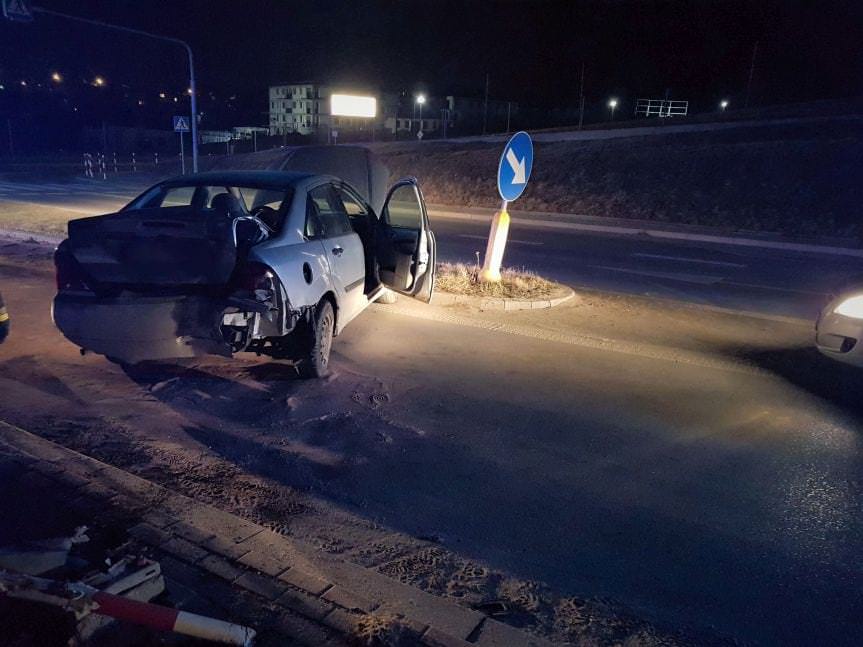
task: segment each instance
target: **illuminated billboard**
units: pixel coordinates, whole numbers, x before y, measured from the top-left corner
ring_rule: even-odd
[[[331,102],[331,115],[336,116],[372,118],[376,116],[377,101],[375,97],[340,94],[332,94],[330,98]]]

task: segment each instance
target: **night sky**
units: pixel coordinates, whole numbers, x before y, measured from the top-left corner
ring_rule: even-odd
[[[641,97],[689,99],[695,111],[712,109],[720,98],[730,98],[735,106],[742,101],[754,43],[759,42],[752,102],[759,104],[863,95],[863,3],[856,1],[806,2],[751,2],[694,0],[690,2],[458,2],[427,0],[422,2],[248,1],[106,1],[67,2],[38,0],[39,6],[187,39],[196,53],[202,106],[212,127],[266,122],[266,87],[273,82],[333,81],[364,84],[385,90],[483,96],[486,72],[490,74],[490,97],[561,108],[577,104],[580,65],[586,63],[586,101],[597,104],[616,94],[625,104]],[[64,74],[63,93],[68,105],[81,103],[95,119],[104,119],[103,108],[107,103],[119,121],[146,123],[160,118],[158,91],[179,96],[186,87],[186,63],[181,49],[39,15],[33,24],[0,24],[0,82],[8,88],[0,109],[21,112],[38,96],[38,83],[51,86],[49,75],[54,69]],[[100,74],[109,82],[100,95],[84,83]],[[19,87],[21,78],[30,81],[26,93]]]

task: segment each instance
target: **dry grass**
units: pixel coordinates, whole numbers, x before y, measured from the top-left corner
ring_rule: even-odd
[[[478,268],[464,263],[440,263],[437,268],[435,288],[449,293],[463,295],[500,298],[533,299],[548,297],[559,289],[559,285],[524,269],[505,268],[501,270],[502,279],[500,283],[483,283],[478,280]]]
[[[0,201],[0,229],[8,229],[41,234],[54,234],[65,235],[68,220],[83,217],[87,214],[70,211],[57,207],[45,205],[37,205],[23,202],[5,201]]]

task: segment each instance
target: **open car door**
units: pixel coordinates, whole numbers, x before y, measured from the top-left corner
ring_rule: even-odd
[[[436,254],[434,234],[430,229],[426,206],[416,179],[408,178],[399,181],[388,192],[378,225],[375,248],[380,282],[394,291],[428,303],[431,299],[434,288]]]

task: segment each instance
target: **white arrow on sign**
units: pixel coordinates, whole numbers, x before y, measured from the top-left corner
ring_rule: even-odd
[[[514,175],[511,184],[526,184],[526,177],[525,158],[520,159],[519,161],[511,147],[506,152],[506,158],[513,171]]]

